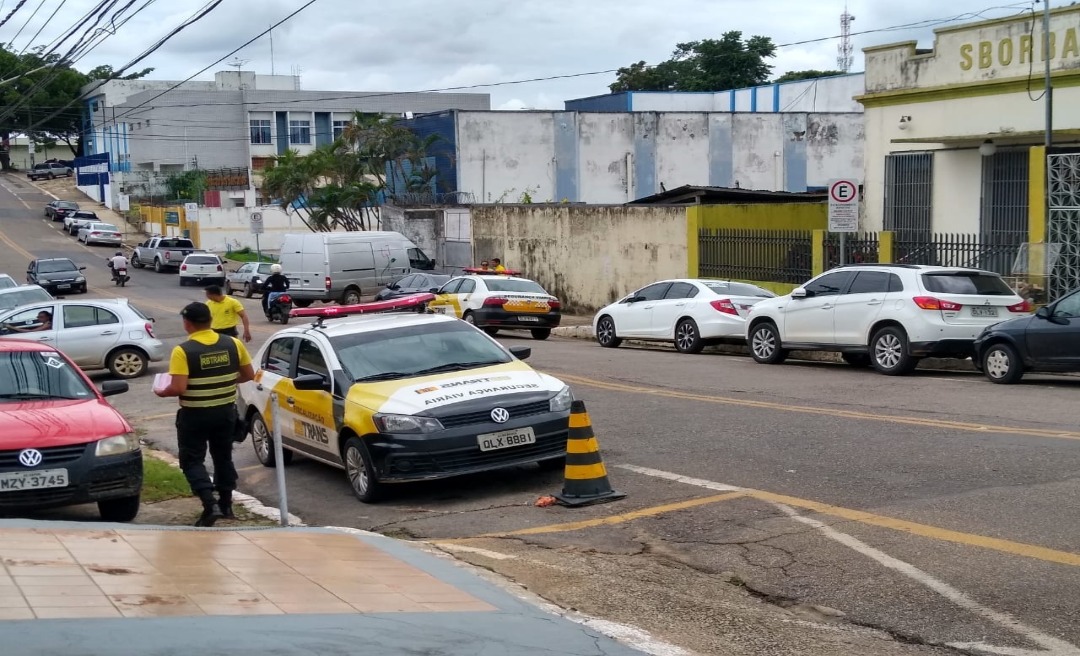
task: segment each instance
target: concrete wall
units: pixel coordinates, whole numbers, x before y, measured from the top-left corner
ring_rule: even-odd
[[[283,236],[288,233],[304,232],[308,229],[295,213],[286,214],[278,205],[253,208],[217,208],[199,207],[197,225],[191,229],[192,237],[200,248],[221,252],[246,248],[256,249],[256,238],[250,232],[250,212],[255,211],[261,212],[263,217],[264,233],[258,237],[258,245],[264,252],[268,251],[275,252],[279,251]]]
[[[866,94],[861,99],[865,107],[865,159],[864,194],[866,211],[864,229],[881,230],[884,222],[885,159],[891,152],[934,151],[933,228],[934,232],[978,232],[981,204],[981,180],[983,161],[976,150],[985,139],[991,139],[1000,147],[1028,147],[1043,143],[1044,103],[1032,101],[1029,96],[1042,94],[1042,26],[1040,14],[1033,26],[1029,15],[937,29],[933,51],[917,51],[914,41],[866,49]],[[1051,26],[1054,42],[1050,60],[1055,80],[1054,107],[1071,108],[1080,105],[1080,5],[1053,10]],[[1080,112],[1058,110],[1054,116],[1055,144],[1077,143],[1076,131],[1080,129]],[[1036,70],[1036,80],[1029,81],[1031,66]],[[909,119],[901,126],[901,116]]]
[[[456,111],[457,189],[486,203],[549,202],[622,203],[687,184],[799,192],[826,186],[831,178],[862,174],[864,126],[860,114],[767,114],[708,112],[636,113],[518,112],[476,112]]]
[[[508,267],[522,270],[524,275],[534,279],[559,298],[569,311],[593,311],[654,280],[686,276],[688,250],[686,209],[681,207],[648,206],[644,207],[549,205],[475,205],[471,210],[475,262],[499,256]]]

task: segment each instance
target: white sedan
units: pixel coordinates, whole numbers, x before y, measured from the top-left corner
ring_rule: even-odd
[[[631,339],[673,342],[676,349],[683,353],[699,353],[708,342],[745,342],[745,318],[753,305],[777,294],[751,284],[709,279],[680,279],[656,282],[634,292],[601,310],[595,315],[593,323],[594,333],[601,347],[617,348],[624,339]]]

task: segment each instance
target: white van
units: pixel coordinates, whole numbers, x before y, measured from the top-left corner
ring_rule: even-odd
[[[314,301],[336,301],[347,305],[361,302],[361,295],[373,295],[390,282],[410,273],[413,267],[411,260],[419,252],[424,262],[431,261],[415,244],[399,233],[384,231],[355,231],[351,232],[312,232],[301,234],[285,234],[280,251],[280,263],[284,273],[290,280],[290,293],[296,305],[306,307]]]

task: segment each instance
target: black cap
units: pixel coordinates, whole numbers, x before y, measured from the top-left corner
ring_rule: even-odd
[[[181,317],[194,324],[200,325],[210,323],[212,319],[209,307],[204,302],[192,302],[183,308],[180,313]]]

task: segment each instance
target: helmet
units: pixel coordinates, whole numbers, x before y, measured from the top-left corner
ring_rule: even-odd
[[[277,274],[282,272],[282,268],[280,264],[273,264],[271,267],[271,271],[273,274]]]
[[[122,251],[118,251],[114,254],[117,256],[123,256],[123,255]]]

